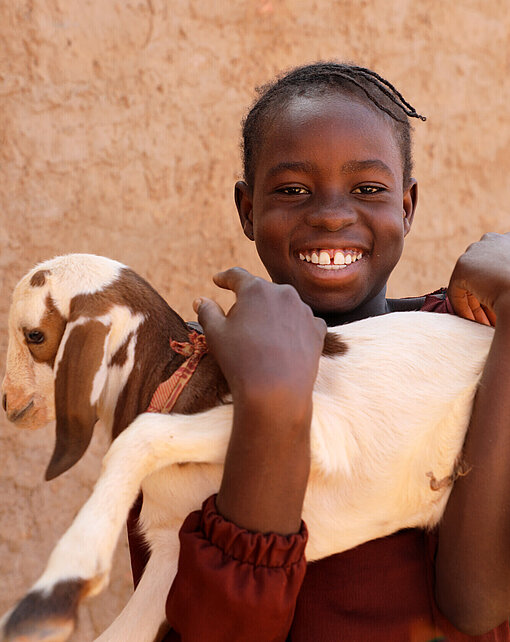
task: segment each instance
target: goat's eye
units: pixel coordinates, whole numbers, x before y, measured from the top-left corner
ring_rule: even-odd
[[[25,333],[25,337],[27,342],[33,344],[39,344],[43,342],[45,338],[44,333],[38,330],[33,330],[31,331],[26,331]]]

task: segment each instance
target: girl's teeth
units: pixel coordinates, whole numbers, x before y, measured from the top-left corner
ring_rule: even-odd
[[[342,265],[328,264],[330,265],[318,265],[317,267],[322,269],[333,270],[337,270],[344,269],[346,268],[346,264]]]
[[[325,251],[321,251],[319,257],[319,264],[322,265],[329,265],[330,263],[330,257],[329,253]]]
[[[345,267],[361,259],[363,255],[361,251],[357,254],[345,253],[341,251],[314,250],[311,254],[304,254],[300,252],[299,255],[300,260],[310,262],[323,268],[336,269]],[[330,256],[332,252],[334,256]]]
[[[339,251],[334,254],[334,264],[337,265],[343,265],[345,264],[345,260],[344,255],[342,252]]]

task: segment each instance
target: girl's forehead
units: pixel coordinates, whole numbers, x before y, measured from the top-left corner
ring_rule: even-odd
[[[337,93],[329,93],[323,95],[301,96],[291,98],[271,119],[259,146],[256,173],[260,170],[264,173],[275,160],[287,157],[303,157],[314,156],[328,150],[344,162],[348,160],[362,160],[364,156],[371,157],[383,157],[384,162],[394,164],[397,173],[402,171],[402,159],[394,128],[388,116],[354,97]]]

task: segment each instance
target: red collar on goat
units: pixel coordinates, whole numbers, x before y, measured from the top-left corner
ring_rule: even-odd
[[[147,409],[147,412],[152,412],[166,414],[171,412],[178,398],[195,371],[202,356],[207,353],[208,349],[204,335],[192,330],[189,335],[189,342],[178,342],[170,339],[170,346],[175,352],[188,357],[174,373],[165,381],[159,385],[155,392]]]

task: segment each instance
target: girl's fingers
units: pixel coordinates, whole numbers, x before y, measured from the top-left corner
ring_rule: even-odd
[[[468,305],[472,313],[474,320],[479,323],[490,326],[491,324],[485,312],[478,299],[473,295],[468,292],[466,296]]]
[[[456,314],[461,317],[470,320],[476,320],[468,301],[467,292],[450,284],[448,292],[448,297],[453,307]]]
[[[493,312],[486,307],[482,305],[477,297],[463,289],[450,286],[449,295],[448,295],[451,303],[457,315],[463,318],[474,321],[489,326],[494,326],[496,318]]]
[[[214,283],[221,288],[231,290],[237,294],[243,285],[255,279],[255,277],[243,268],[238,267],[234,267],[215,274],[213,278]]]
[[[193,301],[193,308],[197,314],[198,321],[203,328],[206,334],[212,329],[225,319],[225,313],[219,304],[212,300],[201,296]]]
[[[199,309],[202,304],[203,304],[204,300],[203,298],[198,297],[196,298],[195,298],[192,304],[192,305],[194,312],[198,314]]]
[[[490,309],[483,305],[481,306],[485,313],[490,325],[493,327],[497,326],[496,325],[496,314]]]

